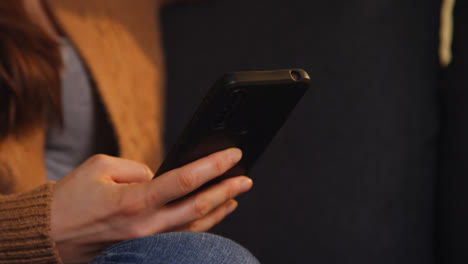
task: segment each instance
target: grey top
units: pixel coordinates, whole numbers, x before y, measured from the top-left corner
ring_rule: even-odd
[[[47,131],[45,149],[45,161],[48,179],[56,181],[71,171],[92,155],[98,153],[103,153],[114,154],[111,147],[116,144],[108,138],[110,137],[101,137],[98,135],[108,134],[112,134],[110,126],[99,102],[97,94],[94,89],[85,66],[76,50],[68,39],[61,38],[62,47],[61,52],[63,57],[64,69],[62,73],[62,95],[63,117],[63,128],[56,125],[50,124]],[[100,141],[103,138],[108,140]]]

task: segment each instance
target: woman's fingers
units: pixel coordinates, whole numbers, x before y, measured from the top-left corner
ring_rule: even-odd
[[[195,232],[203,232],[207,231],[217,224],[221,222],[225,217],[233,212],[237,208],[238,204],[235,200],[231,199],[219,206],[203,217],[188,224],[178,227],[171,231],[176,232],[182,232],[186,231]]]
[[[130,216],[145,216],[138,223],[131,233],[137,236],[163,232],[187,225],[184,229],[199,230],[208,229],[223,219],[238,203],[226,203],[238,195],[249,190],[252,186],[252,180],[244,176],[240,176],[227,179],[217,184],[185,197],[210,180],[225,173],[241,159],[242,154],[240,150],[235,148],[218,152],[182,167],[166,173],[149,182],[132,186],[120,199],[123,215]],[[179,200],[169,204],[168,202],[179,199]]]
[[[158,177],[151,182],[151,186],[149,188],[149,200],[154,201],[157,208],[171,201],[179,198],[192,192],[207,182],[223,174],[237,163],[242,158],[242,152],[236,148],[231,148],[226,150],[215,153],[184,166],[170,171]]]
[[[244,176],[240,176],[233,178],[227,179],[198,193],[172,204],[166,206],[159,212],[159,216],[162,216],[166,219],[174,219],[169,224],[173,226],[165,227],[171,229],[177,226],[181,226],[199,219],[203,219],[215,209],[242,193],[248,191],[252,186],[252,180]],[[219,213],[215,215],[219,216]]]
[[[110,156],[102,154],[97,154],[88,159],[85,163],[88,167],[91,166],[102,171],[108,178],[110,180],[117,183],[128,183],[147,182],[151,180],[154,175],[148,166],[134,161]]]

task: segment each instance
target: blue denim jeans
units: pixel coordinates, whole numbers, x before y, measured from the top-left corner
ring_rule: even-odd
[[[187,232],[181,232],[177,233],[167,233],[150,236],[129,240],[112,246],[104,251],[90,262],[92,264],[115,264],[132,263],[144,264],[175,263],[183,263],[192,264],[197,263],[250,264],[259,263],[257,259],[247,250],[238,244],[228,239],[215,235],[207,233]]]

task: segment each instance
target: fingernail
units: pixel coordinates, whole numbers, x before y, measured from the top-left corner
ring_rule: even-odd
[[[234,164],[238,162],[241,158],[242,157],[242,153],[240,149],[236,148],[231,148],[227,150],[229,160],[230,160],[232,164]]]
[[[154,174],[148,166],[144,166],[144,170],[145,169],[147,174],[149,175],[150,179],[154,176]]]
[[[241,192],[245,192],[249,190],[252,186],[253,185],[253,181],[249,178],[245,179],[243,179],[240,184],[240,190]]]
[[[236,201],[231,201],[226,207],[226,214],[230,214],[237,208],[238,204]]]

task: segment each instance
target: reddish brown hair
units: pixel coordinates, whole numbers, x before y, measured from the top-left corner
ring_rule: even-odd
[[[18,133],[39,122],[44,122],[48,116],[56,121],[60,120],[61,114],[60,71],[62,64],[58,42],[56,41],[30,20],[25,11],[21,1],[15,0],[0,0],[0,138],[10,133]]]

